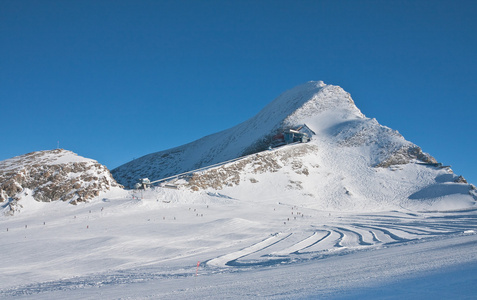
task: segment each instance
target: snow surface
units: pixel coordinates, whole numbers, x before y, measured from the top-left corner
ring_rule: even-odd
[[[268,298],[272,299],[299,298],[341,298],[370,297],[381,298],[382,294],[395,299],[405,296],[424,298],[454,296],[471,298],[477,289],[473,283],[477,275],[477,214],[475,210],[442,213],[392,211],[368,213],[334,213],[283,203],[278,199],[251,202],[231,199],[220,195],[159,188],[155,190],[139,192],[115,191],[91,202],[74,206],[62,202],[37,204],[17,216],[0,218],[0,252],[2,256],[0,267],[0,297],[10,299],[117,299]]]
[[[279,199],[283,203],[328,211],[338,211],[361,212],[394,210],[441,211],[476,208],[476,204],[473,186],[468,184],[455,182],[458,177],[449,169],[423,164],[416,161],[390,168],[376,168],[370,166],[370,158],[362,154],[368,152],[368,147],[345,147],[337,151],[333,141],[317,136],[310,143],[286,146],[272,151],[265,151],[226,165],[199,172],[198,178],[205,190],[212,192],[217,188],[223,194],[236,199],[254,202],[262,202],[268,199]],[[207,187],[207,177],[211,184]],[[194,185],[195,180],[188,185]]]

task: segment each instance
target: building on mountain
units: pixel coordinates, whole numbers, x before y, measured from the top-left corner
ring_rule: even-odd
[[[297,128],[288,128],[283,130],[272,138],[271,146],[274,147],[294,143],[305,143],[311,141],[311,136],[315,134],[306,124],[302,125]]]

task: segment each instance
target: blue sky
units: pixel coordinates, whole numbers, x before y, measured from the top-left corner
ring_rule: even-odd
[[[475,1],[155,1],[31,1],[1,0],[0,5],[0,106],[2,140],[0,160],[34,151],[60,147],[97,160],[112,169],[142,155],[174,147],[233,126],[250,118],[282,92],[310,80],[319,80],[342,87],[349,92],[364,114],[398,131],[410,140],[472,182],[477,183],[476,129],[477,91],[477,5]]]

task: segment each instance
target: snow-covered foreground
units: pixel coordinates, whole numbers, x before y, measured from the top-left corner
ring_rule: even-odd
[[[362,213],[346,213],[328,212],[270,199],[252,201],[236,200],[221,194],[162,189],[139,192],[115,191],[90,203],[78,204],[25,202],[21,215],[0,218],[0,251],[2,259],[0,266],[0,298],[58,299],[63,298],[104,299],[251,298],[330,298],[381,297],[400,298],[404,296],[419,298],[473,297],[477,289],[473,283],[477,277],[477,214],[476,210],[420,213],[404,211]]]

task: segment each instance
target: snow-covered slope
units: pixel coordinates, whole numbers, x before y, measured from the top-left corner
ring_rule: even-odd
[[[0,162],[0,202],[6,214],[12,214],[21,208],[26,199],[47,202],[60,200],[75,204],[79,202],[87,201],[112,188],[119,187],[107,168],[96,161],[79,156],[73,152],[61,149],[34,152],[8,159]]]
[[[429,212],[401,212],[358,213],[330,212],[277,202],[277,199],[264,198],[258,193],[254,201],[229,199],[218,193],[205,193],[159,188],[154,190],[122,192],[108,197],[74,205],[58,201],[51,203],[38,202],[34,211],[23,211],[13,217],[0,216],[0,250],[2,261],[0,265],[0,299],[289,299],[334,299],[342,293],[351,293],[348,299],[370,298],[366,296],[356,297],[352,291],[358,288],[370,291],[380,291],[382,286],[392,287],[393,299],[402,299],[402,293],[409,297],[427,298],[472,299],[476,292],[477,258],[475,254],[477,239],[477,212],[473,210],[443,213]],[[449,279],[435,283],[432,275],[435,271],[454,275]],[[411,280],[418,287],[399,284],[402,280]],[[460,272],[460,266],[466,266],[467,273]],[[438,290],[439,294],[431,297],[433,290]]]
[[[474,207],[477,198],[475,187],[466,183],[464,179],[453,174],[452,170],[437,163],[433,157],[421,151],[419,147],[403,138],[397,131],[381,125],[376,120],[365,117],[356,106],[348,93],[339,87],[317,82],[309,82],[283,93],[254,117],[232,128],[203,138],[192,143],[169,150],[147,155],[119,167],[111,172],[119,182],[130,187],[141,177],[147,177],[153,180],[253,153],[258,153],[225,165],[196,173],[189,177],[172,182],[181,187],[212,192],[219,190],[223,194],[238,199],[274,199],[324,210],[373,211],[396,209],[429,210],[453,210]],[[287,146],[268,151],[271,139],[279,131],[288,128],[296,128],[304,123],[315,133],[310,143]]]

